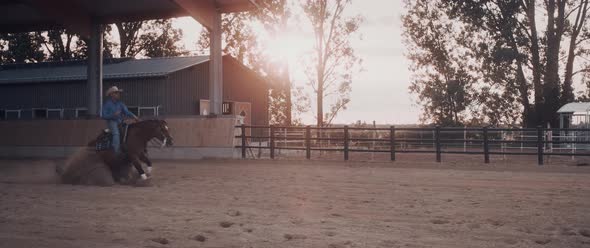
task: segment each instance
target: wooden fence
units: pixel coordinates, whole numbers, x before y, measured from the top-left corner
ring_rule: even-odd
[[[454,128],[444,127],[422,128],[397,128],[393,126],[386,128],[349,127],[273,126],[252,126],[243,125],[235,127],[239,130],[237,137],[241,142],[235,147],[241,149],[242,158],[246,158],[248,149],[269,150],[269,158],[275,159],[277,151],[283,150],[304,151],[306,159],[311,159],[312,152],[343,152],[343,160],[349,160],[351,153],[389,153],[390,161],[395,161],[397,153],[410,153],[435,154],[436,162],[442,162],[442,154],[459,154],[482,155],[485,163],[490,163],[490,155],[536,155],[540,166],[544,164],[544,156],[590,156],[590,129],[549,129],[540,127],[534,128]],[[251,133],[262,133],[263,135],[255,136],[247,135]],[[262,129],[263,132],[250,132],[255,129]]]

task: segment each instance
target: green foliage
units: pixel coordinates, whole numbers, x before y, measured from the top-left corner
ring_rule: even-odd
[[[440,99],[444,99],[445,93],[439,79],[455,79],[448,76],[456,73],[462,67],[469,80],[463,87],[468,96],[465,108],[458,108],[461,112],[454,124],[467,123],[486,123],[494,125],[513,125],[519,122],[526,126],[533,126],[549,122],[556,126],[556,110],[563,104],[573,100],[572,78],[584,65],[577,68],[574,59],[590,55],[584,48],[588,46],[589,24],[588,20],[589,0],[579,0],[573,1],[563,0],[538,2],[534,0],[436,0],[432,1],[420,0],[405,0],[408,12],[404,16],[404,38],[409,47],[408,56],[413,63],[412,69],[415,79],[410,90],[418,95],[418,101],[424,108],[423,122],[444,123],[451,119],[447,113],[444,118],[438,118],[439,114],[446,112]],[[548,17],[540,20],[546,21],[546,31],[537,31],[539,12],[544,12]],[[442,64],[447,64],[452,70],[440,70]],[[560,51],[568,51],[567,55],[561,56]],[[559,66],[565,64],[565,69]],[[569,46],[564,44],[569,41]]]
[[[78,35],[68,32],[64,29],[58,29],[41,32],[37,32],[6,34],[0,34],[0,63],[33,63],[47,61],[64,61],[76,59],[85,59],[87,56],[87,40],[83,39]],[[107,38],[111,31],[111,27],[106,24],[103,28],[104,35],[103,42],[103,55],[106,59],[112,57],[113,42]]]
[[[8,34],[0,34],[0,63],[29,63],[40,62],[44,60],[45,56],[42,49],[42,42],[36,37],[35,33],[10,33]]]
[[[347,17],[343,14],[346,7],[351,4],[351,0],[307,0],[302,3],[302,8],[312,27],[314,34],[314,51],[305,63],[304,67],[308,80],[308,85],[313,89],[317,104],[317,126],[323,126],[330,125],[339,112],[346,109],[350,101],[350,92],[352,88],[352,75],[361,67],[362,61],[356,54],[350,43],[351,38],[358,33],[359,27],[363,20],[362,16]],[[324,103],[329,101],[329,110],[324,113]]]
[[[146,57],[170,57],[186,55],[189,53],[180,43],[183,35],[182,30],[173,28],[170,19],[167,20],[157,20],[148,22],[145,29],[145,33],[140,36],[141,43]]]
[[[121,57],[134,57],[138,56],[155,57],[170,57],[188,55],[189,53],[181,43],[183,35],[182,30],[173,27],[171,19],[162,19],[160,20],[130,22],[116,23],[115,25],[119,33],[120,41],[119,51]]]
[[[253,12],[233,13],[223,15],[221,20],[222,38],[222,42],[225,46],[222,49],[223,54],[230,55],[248,67],[265,77],[269,84],[269,123],[274,124],[290,125],[294,123],[291,111],[292,107],[291,98],[291,86],[288,69],[283,62],[266,56],[256,34],[252,28],[252,23],[258,23],[263,25],[267,32],[275,34],[285,28],[287,20],[290,16],[290,11],[286,0],[266,0],[256,2],[262,7]],[[199,52],[207,54],[210,46],[208,30],[204,29],[201,33],[197,45]]]

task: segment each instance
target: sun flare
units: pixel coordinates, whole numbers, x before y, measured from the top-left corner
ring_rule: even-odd
[[[265,46],[267,54],[273,58],[288,63],[289,65],[293,65],[297,63],[303,56],[309,52],[312,47],[312,40],[308,37],[295,33],[296,32],[285,31],[267,39],[266,46]]]

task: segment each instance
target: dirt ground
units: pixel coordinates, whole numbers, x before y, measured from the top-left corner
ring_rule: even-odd
[[[353,247],[590,247],[590,166],[575,166],[557,162],[541,167],[532,163],[502,162],[484,165],[474,161],[462,163],[461,159],[440,164],[404,157],[395,163],[278,161],[232,161],[156,162],[152,187],[117,186],[107,187],[57,185],[52,178],[54,161],[0,160],[0,247],[307,247],[345,248]]]

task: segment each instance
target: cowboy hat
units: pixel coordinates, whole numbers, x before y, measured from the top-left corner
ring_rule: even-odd
[[[113,86],[111,87],[107,90],[106,95],[109,96],[113,93],[118,92],[123,92],[123,90],[118,88],[117,86]]]

